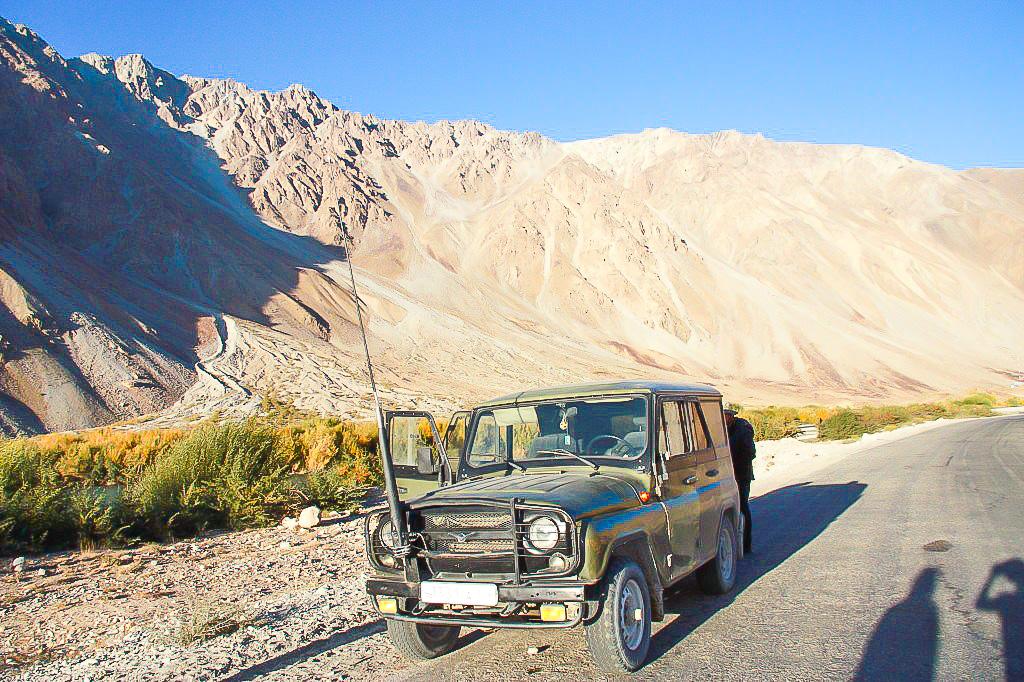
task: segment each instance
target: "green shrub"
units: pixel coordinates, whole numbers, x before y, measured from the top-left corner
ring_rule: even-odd
[[[911,410],[906,407],[898,406],[884,405],[882,406],[867,406],[855,410],[857,419],[863,428],[863,433],[871,433],[883,430],[889,427],[893,427],[914,422],[915,420]]]
[[[749,421],[754,428],[755,440],[777,440],[797,434],[797,428],[802,421],[796,408],[770,406],[762,409],[745,409],[739,412],[738,416]]]
[[[172,445],[165,455],[144,470],[130,488],[130,498],[144,524],[151,534],[169,536],[195,532],[213,526],[239,529],[267,524],[288,507],[290,487],[288,469],[275,447],[275,431],[254,419],[239,423],[208,424],[197,429]]]
[[[67,497],[68,509],[77,539],[79,550],[91,550],[101,546],[106,547],[121,545],[125,542],[126,520],[127,515],[123,503],[121,490],[115,489],[107,490],[93,486],[84,485],[70,491]]]
[[[867,431],[855,412],[849,409],[843,409],[824,420],[819,426],[819,439],[834,440],[858,437]]]
[[[993,394],[979,392],[966,396],[966,397],[955,402],[961,406],[976,405],[985,406],[990,408],[997,403],[997,399]]]
[[[11,552],[23,549],[38,550],[47,545],[69,543],[75,538],[75,529],[65,503],[66,485],[54,468],[54,458],[43,453],[30,441],[19,439],[0,444],[0,551]]]
[[[202,530],[213,520],[216,512],[211,485],[219,469],[219,464],[226,446],[226,432],[217,426],[206,426],[198,429],[170,447],[167,453],[148,466],[128,487],[128,498],[142,527],[138,529],[156,537],[165,537]]]
[[[264,525],[274,521],[288,506],[291,487],[288,466],[280,457],[276,448],[274,430],[254,419],[238,424],[229,424],[219,427],[226,433],[226,441],[220,468],[213,482],[217,507],[228,527],[235,529]]]
[[[311,472],[297,485],[296,490],[304,503],[313,504],[324,510],[334,510],[342,512],[352,512],[358,509],[362,500],[365,496],[366,488],[355,486],[337,467]]]

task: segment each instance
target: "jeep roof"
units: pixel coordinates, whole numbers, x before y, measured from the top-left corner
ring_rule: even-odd
[[[690,384],[655,381],[628,380],[602,383],[588,383],[530,390],[510,394],[479,403],[476,407],[488,407],[538,401],[623,393],[694,393],[718,397],[722,394],[711,385],[696,383]]]

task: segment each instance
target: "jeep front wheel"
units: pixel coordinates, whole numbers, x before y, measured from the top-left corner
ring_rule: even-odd
[[[708,594],[725,594],[732,590],[735,584],[737,572],[737,559],[739,552],[738,537],[732,519],[727,515],[722,518],[718,535],[716,553],[715,557],[697,571],[698,582],[702,590]]]
[[[597,666],[608,673],[632,672],[640,668],[646,660],[651,638],[651,613],[649,589],[643,572],[635,562],[615,558],[610,564],[601,588],[599,611],[596,618],[585,626],[590,652]]]
[[[401,620],[387,619],[387,627],[389,636],[396,649],[406,657],[415,660],[423,660],[432,659],[450,652],[454,649],[461,630],[459,626],[452,626],[430,625]]]

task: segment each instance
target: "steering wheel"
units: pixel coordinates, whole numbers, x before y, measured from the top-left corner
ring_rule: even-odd
[[[629,452],[634,448],[629,443],[622,438],[612,434],[599,434],[589,441],[586,447],[586,452],[593,452],[593,447],[596,442],[604,440],[611,440],[616,442],[606,451],[606,453],[616,448],[620,445],[625,446]]]

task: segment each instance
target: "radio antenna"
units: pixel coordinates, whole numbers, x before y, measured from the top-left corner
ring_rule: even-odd
[[[408,543],[408,532],[394,475],[393,463],[390,455],[388,437],[383,410],[375,380],[367,333],[362,313],[362,303],[357,290],[352,254],[353,250],[351,236],[343,223],[342,230],[345,241],[345,255],[349,270],[353,300],[356,310],[358,323],[364,348],[368,377],[374,401],[378,433],[378,447],[382,461],[382,466],[392,525],[398,537],[396,551],[400,556],[407,555],[411,548]]]
[[[352,256],[353,251],[351,237],[346,226],[342,226],[346,245],[346,259],[350,275],[352,294],[363,344],[369,382],[375,405],[379,427],[383,434],[383,415],[381,403],[375,381],[371,356],[368,344],[368,340],[362,313],[361,299],[358,294]]]

